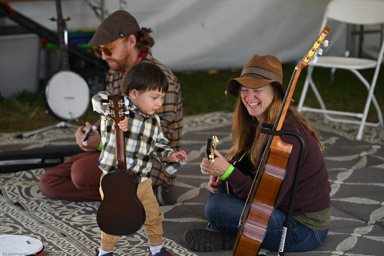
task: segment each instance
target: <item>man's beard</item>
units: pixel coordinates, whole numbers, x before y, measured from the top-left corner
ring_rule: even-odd
[[[119,61],[113,60],[111,60],[107,62],[110,68],[115,71],[119,71],[121,72],[125,70],[125,67],[118,62]]]
[[[130,55],[128,52],[125,52],[123,58],[119,58],[119,60],[113,59],[111,59],[108,61],[107,62],[110,68],[115,71],[123,72],[127,70],[129,66],[127,63],[128,60]]]

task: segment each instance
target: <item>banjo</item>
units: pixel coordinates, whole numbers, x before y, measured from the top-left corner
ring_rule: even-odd
[[[88,108],[89,100],[89,88],[85,80],[77,73],[70,71],[68,48],[68,32],[66,27],[66,23],[69,19],[68,17],[63,19],[61,4],[61,0],[55,0],[56,3],[57,19],[51,18],[51,20],[57,21],[58,31],[58,39],[61,57],[61,70],[53,75],[49,80],[45,88],[45,99],[48,110],[57,118],[64,121],[71,121],[76,119],[83,115]]]

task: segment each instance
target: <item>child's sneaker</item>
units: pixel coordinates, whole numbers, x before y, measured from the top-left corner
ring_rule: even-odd
[[[172,256],[172,254],[167,251],[163,246],[161,250],[159,250],[161,251],[155,254],[152,254],[150,250],[149,256]]]

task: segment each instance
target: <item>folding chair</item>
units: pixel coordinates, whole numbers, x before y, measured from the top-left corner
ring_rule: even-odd
[[[365,125],[374,126],[384,126],[382,113],[374,92],[383,58],[384,48],[384,40],[382,35],[381,42],[379,53],[376,59],[370,59],[358,57],[338,56],[319,56],[317,63],[310,63],[307,70],[307,75],[297,108],[299,112],[305,111],[322,113],[327,120],[344,123],[358,124],[359,128],[356,139],[361,140]],[[368,93],[364,109],[361,113],[332,110],[328,110],[313,80],[312,75],[314,67],[330,68],[331,70],[340,69],[349,70],[358,77],[366,88]],[[344,23],[351,25],[363,25],[363,26],[380,24],[381,32],[383,36],[384,30],[384,0],[331,0],[326,9],[321,27],[321,30],[331,20]],[[316,108],[303,106],[308,89],[309,85],[319,103],[320,107]],[[367,122],[367,117],[371,103],[372,102],[376,110],[378,118],[378,122]],[[374,69],[374,74],[370,83],[359,71],[366,69]],[[332,40],[331,45],[336,44]]]

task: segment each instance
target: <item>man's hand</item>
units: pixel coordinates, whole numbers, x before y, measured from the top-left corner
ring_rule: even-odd
[[[87,144],[86,146],[83,144],[84,140],[84,136],[87,130],[92,129],[92,125],[88,122],[87,123],[86,121],[85,126],[80,126],[76,132],[75,134],[77,143],[80,148],[85,151],[96,151],[99,146],[101,139],[100,134],[98,130],[94,130],[87,140]]]

